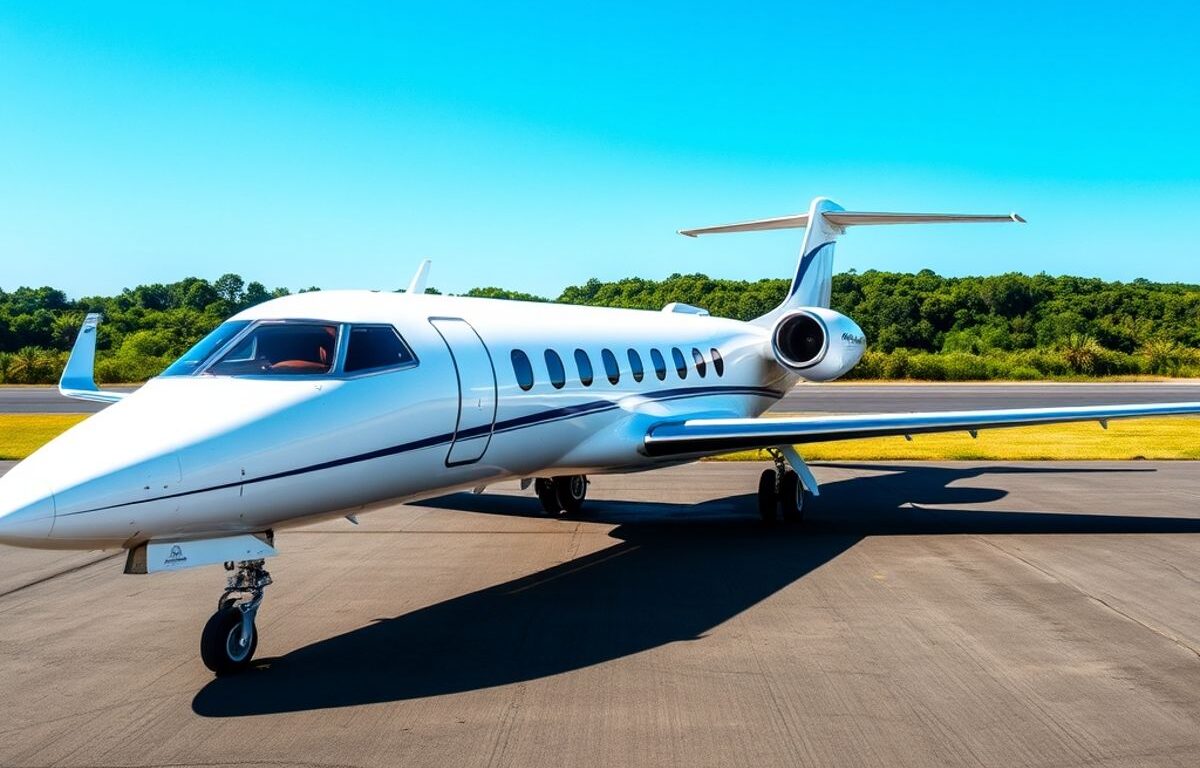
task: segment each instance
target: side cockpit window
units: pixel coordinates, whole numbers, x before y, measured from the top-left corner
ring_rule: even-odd
[[[353,325],[350,330],[344,369],[345,373],[356,373],[410,365],[416,362],[414,355],[393,327],[389,325]]]
[[[335,361],[337,345],[338,326],[333,324],[288,322],[284,323],[266,322],[253,328],[216,362],[209,366],[204,372],[213,375],[317,375],[330,373]]]
[[[163,371],[162,376],[184,376],[194,374],[206,360],[229,342],[249,325],[251,321],[241,320],[223,323],[195,344],[176,361]]]

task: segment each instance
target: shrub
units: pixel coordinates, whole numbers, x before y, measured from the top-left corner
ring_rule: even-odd
[[[912,355],[908,360],[906,377],[911,379],[931,381],[941,381],[946,379],[946,373],[944,361],[944,357],[926,353]]]
[[[1179,375],[1180,371],[1194,361],[1195,355],[1195,350],[1189,350],[1173,340],[1157,339],[1146,342],[1142,347],[1140,353],[1144,360],[1146,372],[1162,375]]]
[[[960,352],[956,352],[941,356],[944,378],[952,381],[983,380],[989,378],[989,372],[988,367],[983,358],[978,355]]]
[[[43,350],[32,346],[26,346],[16,352],[12,367],[13,382],[31,384],[42,383],[45,369]]]
[[[1008,378],[1018,381],[1028,381],[1041,380],[1044,376],[1034,367],[1017,365],[1008,372]]]

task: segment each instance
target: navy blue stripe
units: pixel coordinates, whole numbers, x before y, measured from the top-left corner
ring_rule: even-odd
[[[821,250],[829,246],[833,245],[834,241],[829,241],[814,248],[801,259],[796,275],[789,291],[788,297],[794,296],[799,289],[810,266],[814,262],[816,257]]]
[[[258,477],[146,499],[67,513],[62,516],[72,516],[156,501],[166,500],[273,480],[396,455],[452,442],[456,440],[486,435],[490,432],[505,432],[619,408],[620,400],[626,397],[641,397],[651,400],[665,400],[716,394],[744,394],[781,399],[783,392],[764,387],[710,386],[665,390],[643,394],[627,394],[616,400],[603,400],[552,409],[464,430],[457,434],[450,432],[350,456]]]
[[[614,410],[620,407],[620,401],[625,397],[643,397],[650,400],[660,401],[686,398],[711,394],[734,394],[759,395],[778,399],[782,395],[779,391],[762,387],[708,386],[662,390],[644,395],[628,394],[617,400],[600,400],[543,411],[497,422],[493,425],[484,425],[467,429],[459,433],[458,438],[463,439],[485,435],[491,433],[510,431],[534,424],[548,423],[578,416]]]

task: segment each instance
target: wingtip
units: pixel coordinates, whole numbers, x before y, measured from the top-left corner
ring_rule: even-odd
[[[1012,212],[1010,215],[1012,220],[1017,223],[1023,223],[1021,224],[1027,223],[1026,219],[1024,218],[1016,212]]]
[[[697,236],[693,231],[681,230],[677,230],[677,234],[687,237],[692,238],[696,238]]]

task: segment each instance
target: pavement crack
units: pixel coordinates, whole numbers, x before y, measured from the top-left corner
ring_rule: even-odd
[[[513,733],[518,716],[523,706],[528,686],[524,681],[516,685],[511,699],[501,719],[493,747],[487,763],[488,767],[504,765],[507,761],[508,746]]]
[[[1174,635],[1142,620],[1119,608],[1102,598],[1019,555],[986,538],[976,536],[977,540],[1018,561],[1058,583],[1065,585],[1075,590],[1085,597],[1123,618],[1171,642],[1188,651],[1200,659],[1200,650]]]
[[[104,562],[123,555],[119,552],[115,553],[109,554],[103,556],[42,577],[35,580],[0,593],[0,599],[4,598],[38,585],[45,583],[61,576],[72,574],[96,564]]]
[[[1111,604],[1103,599],[1080,590],[1088,597],[1113,612],[1127,619],[1189,651],[1200,659],[1200,650],[1168,632],[1164,631],[1135,617]]]
[[[1187,580],[1194,583],[1200,584],[1200,579],[1190,575],[1174,564],[1164,559],[1159,558],[1161,563],[1174,571],[1182,577]]]

